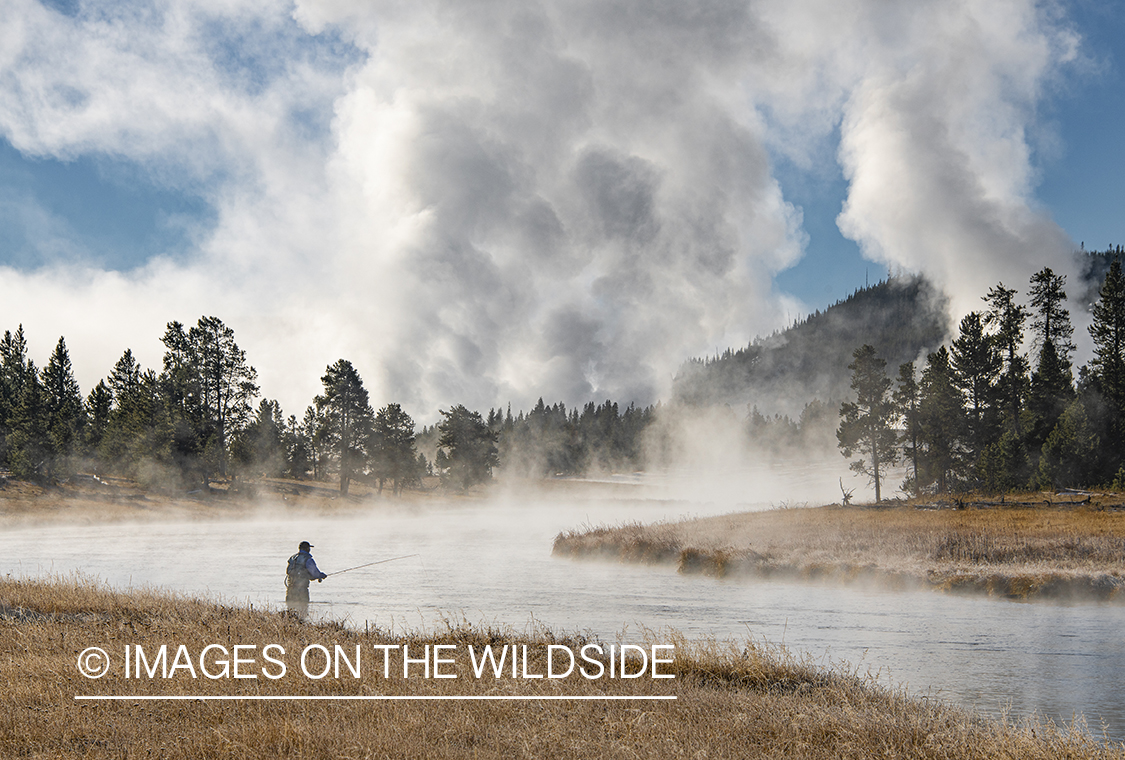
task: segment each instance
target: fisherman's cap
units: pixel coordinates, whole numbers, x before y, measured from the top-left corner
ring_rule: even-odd
[[[299,550],[307,550],[313,548],[313,545],[306,541],[302,541],[299,545]]]

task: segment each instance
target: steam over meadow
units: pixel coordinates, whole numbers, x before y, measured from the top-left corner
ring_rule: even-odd
[[[0,133],[27,158],[94,161],[108,174],[205,200],[214,216],[165,219],[192,240],[187,252],[154,251],[134,267],[109,268],[61,221],[35,205],[6,198],[6,213],[35,240],[34,264],[0,272],[0,327],[24,324],[38,358],[65,334],[83,387],[90,388],[129,346],[146,366],[159,366],[163,324],[213,313],[235,328],[265,392],[296,413],[317,390],[324,366],[344,356],[358,367],[375,400],[396,400],[425,422],[448,403],[529,408],[539,396],[572,404],[610,397],[644,404],[665,396],[682,360],[745,342],[809,308],[774,287],[773,276],[798,261],[806,244],[801,210],[786,201],[773,170],[780,156],[815,175],[837,160],[850,186],[838,225],[873,261],[924,273],[946,289],[956,318],[999,280],[1017,287],[1044,264],[1066,274],[1072,241],[1035,207],[1032,153],[1051,141],[1036,108],[1083,65],[1080,41],[1054,3],[833,0],[638,2],[631,0],[370,1],[62,3],[10,0],[0,27]]]

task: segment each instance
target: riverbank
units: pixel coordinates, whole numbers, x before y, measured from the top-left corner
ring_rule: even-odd
[[[59,523],[100,524],[122,522],[217,520],[242,518],[265,512],[274,515],[343,515],[362,512],[381,505],[408,507],[444,502],[475,501],[488,498],[582,500],[650,498],[657,489],[633,484],[573,479],[509,479],[463,491],[443,489],[437,477],[425,477],[421,486],[393,494],[389,488],[382,490],[354,480],[348,495],[341,495],[336,482],[272,478],[232,481],[215,481],[206,489],[174,493],[145,488],[129,478],[77,476],[66,482],[48,486],[0,477],[0,526],[10,527]]]
[[[245,517],[264,510],[274,514],[345,514],[364,510],[382,501],[392,500],[401,504],[434,499],[436,482],[428,484],[430,490],[410,490],[393,497],[389,489],[382,491],[354,481],[349,495],[340,495],[337,483],[276,478],[234,482],[216,481],[207,488],[185,493],[168,493],[144,488],[127,478],[82,476],[63,483],[47,487],[24,481],[0,479],[0,525],[10,527],[61,522],[91,524],[161,520],[218,520]],[[438,498],[462,498],[442,493]]]
[[[962,503],[958,505],[904,504],[883,507],[841,506],[771,510],[647,525],[637,524],[579,529],[557,535],[552,551],[558,556],[678,565],[680,572],[725,577],[791,578],[844,583],[872,583],[897,587],[980,593],[1009,598],[1093,599],[1125,602],[1125,510],[1118,508],[1120,493],[1098,500],[1070,495]]]
[[[675,643],[673,662],[659,667],[673,679],[512,678],[487,671],[477,679],[468,660],[452,654],[443,679],[422,677],[420,664],[407,679],[394,667],[385,678],[381,656],[357,678],[347,671],[315,680],[297,673],[294,655],[312,646],[376,655],[377,647],[468,647],[527,645],[526,673],[545,673],[548,644],[578,650],[590,640],[541,630],[525,633],[457,627],[432,636],[351,630],[336,624],[309,625],[282,614],[151,592],[118,593],[78,579],[50,582],[0,579],[0,657],[5,661],[7,708],[0,717],[0,753],[4,756],[222,758],[508,757],[1017,758],[1125,758],[1123,747],[1103,745],[1078,728],[1059,729],[1050,724],[1009,725],[982,720],[932,701],[909,698],[846,673],[823,671],[779,648],[683,642],[672,635],[647,634],[647,643]],[[80,652],[98,646],[115,659],[127,646],[148,652],[147,667],[162,644],[168,647],[167,663],[180,662],[172,677],[125,678],[119,661],[103,678],[86,679],[77,672]],[[193,657],[209,645],[257,647],[243,650],[243,678],[193,676],[175,654],[179,644]],[[137,696],[337,697],[385,695],[456,698],[460,701],[359,701],[139,700]],[[276,644],[289,654],[290,673],[274,678],[261,658],[265,644]],[[473,697],[583,697],[569,701],[477,700]],[[609,701],[591,697],[672,696],[674,701]],[[121,701],[75,701],[75,695],[134,697]],[[217,654],[208,667],[218,673]]]

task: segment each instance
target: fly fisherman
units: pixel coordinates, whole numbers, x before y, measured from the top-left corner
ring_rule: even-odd
[[[312,545],[306,541],[302,541],[299,545],[299,551],[289,558],[286,576],[286,600],[289,610],[295,612],[303,619],[307,613],[309,598],[309,582],[314,579],[320,582],[327,577],[317,566],[310,552]]]

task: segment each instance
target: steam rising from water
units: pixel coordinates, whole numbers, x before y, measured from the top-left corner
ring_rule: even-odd
[[[421,556],[334,576],[312,588],[313,612],[363,628],[366,620],[379,627],[442,629],[442,618],[516,630],[542,623],[554,631],[593,633],[608,641],[641,639],[647,626],[661,637],[669,626],[688,636],[781,643],[824,664],[845,660],[889,683],[906,685],[915,693],[959,703],[993,716],[1023,717],[1036,712],[1066,720],[1080,712],[1118,741],[1125,733],[1125,715],[1118,697],[1125,664],[1121,641],[1121,610],[1115,605],[1018,604],[995,599],[797,583],[726,580],[679,575],[672,567],[574,561],[550,557],[553,534],[586,522],[672,519],[724,511],[696,502],[658,501],[625,492],[624,499],[582,498],[581,492],[554,499],[532,496],[508,501],[415,504],[413,509],[385,503],[363,514],[305,517],[268,513],[251,520],[32,527],[8,531],[0,571],[16,578],[82,570],[121,589],[155,584],[191,595],[221,595],[226,604],[282,607],[284,563],[301,539],[311,541],[319,566],[329,573],[376,560],[417,553]],[[215,561],[199,562],[203,551],[217,556]]]
[[[648,403],[663,395],[680,361],[769,332],[801,307],[773,289],[772,277],[802,255],[801,211],[787,203],[771,171],[770,151],[807,164],[840,132],[839,159],[851,184],[839,224],[874,259],[928,273],[951,293],[955,312],[975,308],[988,284],[1017,284],[1046,262],[1066,273],[1069,240],[1033,206],[1036,108],[1078,55],[1078,40],[1052,6],[1026,0],[980,3],[791,0],[640,3],[632,0],[352,2],[341,0],[259,3],[158,2],[109,10],[82,3],[70,17],[28,0],[16,0],[0,44],[0,131],[28,156],[120,160],[164,186],[205,196],[218,211],[216,227],[196,230],[198,248],[183,262],[155,258],[130,273],[103,272],[88,264],[82,244],[47,224],[42,270],[4,273],[0,286],[4,324],[25,323],[38,355],[65,333],[84,388],[103,376],[127,345],[154,367],[164,322],[216,313],[236,330],[268,393],[294,413],[309,401],[325,365],[344,355],[356,364],[378,400],[397,400],[424,420],[441,404],[531,406],[538,395],[573,403],[604,397]]]

